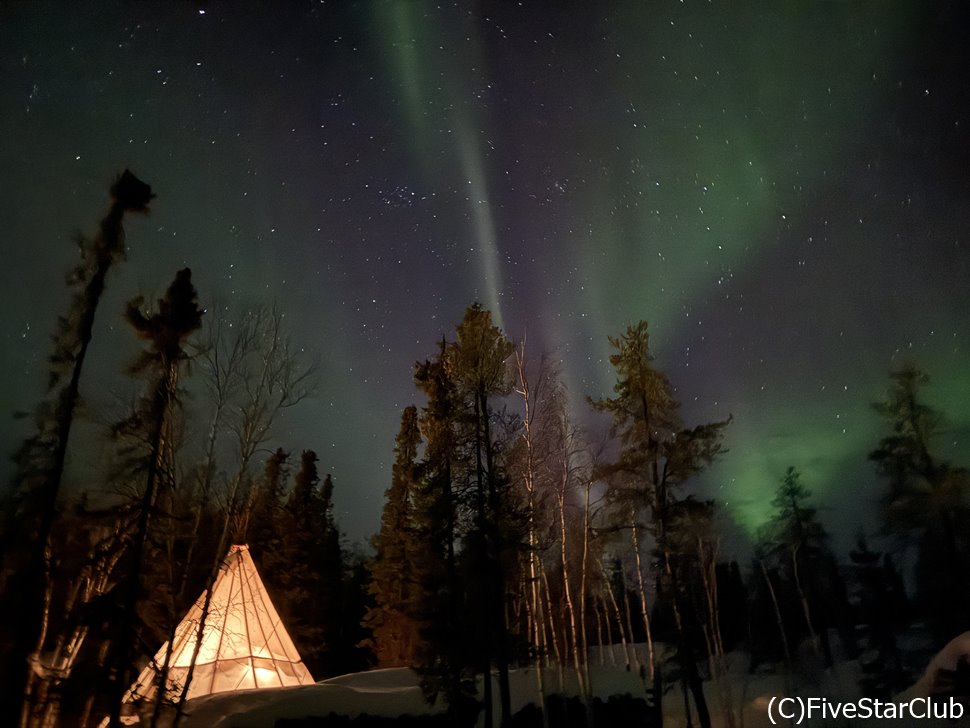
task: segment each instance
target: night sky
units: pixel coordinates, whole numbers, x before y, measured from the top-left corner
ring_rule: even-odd
[[[767,514],[772,493],[787,466],[797,466],[843,548],[861,525],[871,530],[880,487],[866,458],[884,429],[869,405],[884,394],[890,368],[914,362],[933,378],[927,397],[949,415],[938,452],[960,464],[970,463],[970,184],[970,53],[963,49],[968,13],[956,2],[525,2],[431,3],[401,2],[240,3],[0,3],[0,217],[2,221],[0,400],[6,410],[31,409],[42,394],[55,317],[68,305],[62,277],[75,260],[74,230],[95,231],[112,177],[128,166],[158,193],[151,216],[128,222],[129,259],[111,273],[82,387],[89,423],[72,443],[72,487],[98,490],[90,475],[105,452],[96,424],[129,383],[122,372],[138,346],[121,317],[124,302],[138,294],[159,295],[180,267],[189,266],[211,318],[274,302],[320,372],[319,392],[280,422],[274,445],[318,450],[322,472],[334,473],[338,521],[353,541],[377,531],[401,407],[416,401],[411,364],[432,354],[474,300],[491,309],[510,337],[557,351],[579,416],[598,444],[606,423],[585,409],[584,396],[608,396],[613,379],[606,337],[641,319],[649,320],[657,362],[675,384],[688,424],[733,416],[725,459],[704,478],[703,492],[725,504],[738,533],[750,532]],[[4,416],[0,441],[13,452],[28,425]]]

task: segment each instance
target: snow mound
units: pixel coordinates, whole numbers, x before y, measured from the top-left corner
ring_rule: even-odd
[[[965,632],[949,642],[930,662],[920,679],[903,694],[903,699],[921,698],[940,694],[945,691],[943,684],[945,674],[956,670],[961,661],[970,662],[970,632]]]
[[[420,678],[416,672],[409,668],[384,668],[363,672],[347,674],[321,681],[317,684],[346,686],[362,692],[381,692],[397,690],[408,688],[420,688]]]
[[[418,676],[408,668],[378,670],[341,676],[312,685],[292,687],[260,689],[210,695],[189,702],[186,707],[186,718],[181,725],[188,728],[272,728],[279,719],[324,716],[334,713],[354,717],[364,714],[387,717],[433,713],[441,710],[429,706],[422,695]]]
[[[343,715],[353,718],[363,714],[390,718],[441,713],[443,700],[430,707],[424,699],[418,674],[408,668],[389,668],[338,676],[313,685],[240,691],[197,698],[187,703],[184,728],[273,728],[278,720]],[[771,698],[788,695],[823,696],[833,701],[858,700],[857,686],[860,675],[858,664],[852,660],[839,661],[833,669],[823,670],[810,681],[793,684],[779,672],[749,673],[747,654],[733,652],[726,661],[726,674],[703,684],[715,728],[730,728],[742,715],[744,728],[767,728],[774,725],[767,711]],[[625,669],[622,653],[603,652],[591,662],[592,693],[601,699],[622,695],[644,697],[644,682],[635,669]],[[940,693],[939,673],[954,670],[962,659],[970,659],[970,631],[951,641],[933,658],[920,680],[895,700],[899,702]],[[535,668],[510,670],[513,714],[528,704],[540,704]],[[579,685],[573,670],[543,669],[544,693],[551,694],[577,695]],[[677,728],[687,725],[678,685],[674,684],[664,698],[664,724]],[[920,726],[970,725],[970,710],[958,724],[920,720]],[[852,721],[853,726],[877,727],[882,721]],[[496,711],[498,698],[497,683],[493,685]]]
[[[211,695],[190,701],[186,707],[187,718],[182,723],[183,728],[273,728],[277,720],[327,716],[332,713],[353,718],[363,714],[381,717],[417,716],[439,713],[444,710],[443,699],[430,707],[423,697],[418,674],[407,668],[388,668],[344,675],[319,682],[315,685],[251,690]],[[643,696],[643,683],[636,673],[619,667],[593,669],[593,691],[597,696],[628,695]],[[535,668],[510,670],[510,682],[513,714],[528,705],[540,703]],[[548,668],[544,673],[545,693],[577,694],[578,684],[573,670],[563,669],[561,684],[558,670]],[[497,676],[493,676],[493,698],[496,714],[499,708]],[[479,678],[478,695],[482,695],[482,686]]]

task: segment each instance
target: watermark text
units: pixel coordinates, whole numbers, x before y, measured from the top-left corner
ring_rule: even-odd
[[[953,697],[945,698],[918,697],[904,702],[890,701],[871,698],[863,698],[853,701],[835,701],[820,697],[776,697],[769,700],[768,715],[772,725],[794,721],[794,725],[801,725],[804,721],[850,719],[894,719],[903,720],[938,719],[957,720],[964,715],[964,704]]]

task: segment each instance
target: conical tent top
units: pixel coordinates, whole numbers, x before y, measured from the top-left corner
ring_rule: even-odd
[[[311,684],[313,680],[272,603],[260,578],[246,544],[236,544],[230,548],[212,588],[207,607],[204,591],[176,628],[166,679],[166,698],[175,702],[179,699],[194,661],[187,699],[213,693],[258,688]],[[165,643],[131,688],[127,699],[133,701],[154,698],[168,649]]]

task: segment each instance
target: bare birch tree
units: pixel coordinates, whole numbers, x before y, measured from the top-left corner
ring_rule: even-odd
[[[545,356],[541,361],[534,385],[526,371],[526,343],[524,339],[515,352],[516,380],[514,390],[522,399],[522,439],[525,449],[525,462],[522,472],[522,480],[526,493],[528,553],[528,567],[527,582],[528,586],[529,624],[528,632],[536,655],[536,677],[544,728],[548,727],[548,717],[546,711],[546,692],[544,679],[543,660],[546,649],[545,611],[542,603],[540,577],[543,569],[539,546],[538,502],[537,481],[540,455],[537,451],[537,445],[534,429],[547,376],[544,370]]]
[[[212,415],[199,479],[200,495],[204,503],[209,500],[218,470],[219,434],[225,429],[230,433],[229,458],[236,464],[233,469],[226,469],[222,502],[223,516],[221,529],[204,588],[205,596],[194,649],[186,679],[176,699],[175,726],[180,721],[193,676],[211,604],[212,590],[230,540],[236,533],[245,533],[253,496],[251,488],[256,455],[270,439],[273,425],[282,413],[312,395],[315,387],[316,365],[301,361],[302,357],[285,330],[283,312],[273,309],[260,308],[246,314],[242,321],[232,326],[220,325],[209,338],[201,357],[203,372],[212,400]]]

